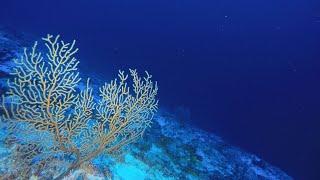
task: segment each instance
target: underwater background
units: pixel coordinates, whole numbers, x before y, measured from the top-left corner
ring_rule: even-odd
[[[124,0],[76,0],[65,1],[59,0],[52,1],[38,0],[29,1],[9,0],[1,0],[0,5],[0,26],[10,29],[11,33],[27,34],[30,43],[48,33],[61,35],[68,41],[75,39],[80,50],[77,56],[80,60],[80,71],[108,80],[115,76],[119,69],[136,68],[141,71],[148,70],[158,82],[160,106],[195,127],[220,136],[229,143],[256,155],[282,170],[295,179],[319,179],[320,143],[320,2],[316,0],[303,1],[295,0],[245,0],[241,1],[229,0],[204,0],[200,1],[190,0],[138,0],[134,1]]]

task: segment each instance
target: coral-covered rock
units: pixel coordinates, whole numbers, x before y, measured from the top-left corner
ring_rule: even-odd
[[[207,132],[203,131],[185,123],[180,119],[168,112],[162,110],[155,118],[151,128],[147,130],[144,137],[136,143],[129,146],[123,154],[117,158],[105,156],[100,156],[93,160],[92,164],[85,164],[71,174],[68,178],[98,179],[198,179],[277,179],[293,179],[278,168],[271,165],[258,157],[226,143],[219,137]],[[5,31],[0,31],[0,88],[4,82],[10,69],[11,59],[19,54],[21,46],[18,38]],[[0,131],[0,177],[16,178],[14,163],[10,156],[12,150],[5,145],[8,141],[4,138],[6,133],[3,127]],[[59,168],[53,168],[46,171],[54,174],[58,174]],[[34,174],[33,178],[45,176],[41,174]],[[187,116],[178,116],[186,119]],[[95,79],[100,79],[96,76]]]

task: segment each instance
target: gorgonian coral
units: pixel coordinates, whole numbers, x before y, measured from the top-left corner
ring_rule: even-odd
[[[59,36],[48,35],[43,39],[48,53],[44,57],[37,49],[37,41],[30,52],[25,48],[23,55],[15,61],[16,65],[13,71],[13,79],[8,81],[9,90],[6,95],[2,95],[2,121],[8,125],[11,135],[20,142],[16,152],[23,152],[22,158],[27,164],[28,170],[24,170],[24,174],[29,174],[37,169],[39,171],[50,164],[55,159],[63,160],[66,156],[70,157],[65,161],[71,161],[70,166],[56,178],[61,179],[84,163],[93,159],[102,153],[111,154],[116,154],[126,145],[142,136],[146,128],[150,126],[152,118],[157,109],[158,102],[156,98],[158,88],[156,83],[151,81],[152,76],[146,72],[145,78],[139,77],[136,70],[129,70],[132,78],[132,87],[127,84],[128,75],[123,71],[119,71],[118,78],[102,86],[99,90],[101,98],[94,98],[92,89],[88,79],[85,87],[79,88],[80,77],[77,67],[79,62],[74,56],[78,50],[75,46],[75,41],[68,43],[59,40]]]

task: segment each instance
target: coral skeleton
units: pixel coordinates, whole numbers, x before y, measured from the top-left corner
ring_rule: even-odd
[[[62,162],[68,162],[68,167],[62,170],[59,174],[51,175],[58,179],[62,179],[85,163],[89,162],[100,155],[118,156],[126,145],[135,141],[144,134],[146,128],[150,127],[153,117],[158,105],[156,97],[158,89],[157,84],[151,80],[152,76],[146,72],[144,77],[140,77],[136,70],[129,69],[129,75],[123,71],[119,71],[118,77],[109,83],[105,83],[99,90],[100,97],[94,97],[94,91],[90,86],[90,79],[87,80],[84,88],[78,88],[81,80],[77,67],[80,62],[74,57],[78,50],[75,46],[75,41],[66,44],[59,36],[48,35],[43,39],[47,52],[44,57],[38,49],[38,45],[36,41],[30,52],[25,48],[22,56],[15,60],[15,66],[12,73],[13,77],[8,82],[8,92],[2,95],[1,109],[2,113],[1,120],[7,127],[9,136],[6,141],[15,144],[15,150],[14,157],[23,160],[19,164],[22,176],[28,177],[41,174],[46,169]],[[130,86],[128,78],[132,84]]]

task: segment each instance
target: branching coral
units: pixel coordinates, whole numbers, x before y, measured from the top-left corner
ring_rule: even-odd
[[[132,88],[127,84],[128,76],[124,71],[119,71],[118,78],[100,87],[100,98],[95,99],[88,78],[86,86],[83,90],[78,90],[78,85],[81,80],[77,67],[79,62],[74,56],[78,50],[75,46],[75,41],[68,43],[59,40],[59,36],[48,35],[43,40],[48,52],[45,57],[39,52],[37,52],[37,41],[30,52],[25,49],[23,56],[15,61],[16,65],[13,72],[14,78],[8,82],[9,91],[6,95],[2,95],[2,121],[8,124],[12,134],[26,133],[18,138],[24,139],[25,143],[37,145],[37,153],[32,153],[33,160],[41,162],[54,157],[63,157],[68,154],[71,158],[71,166],[56,178],[60,180],[82,164],[91,160],[101,154],[116,154],[126,145],[142,136],[146,128],[150,126],[152,118],[157,109],[158,102],[156,98],[158,88],[156,83],[151,81],[152,76],[146,72],[146,77],[140,78],[136,70],[129,70],[132,78]],[[29,164],[31,166],[32,158]]]

